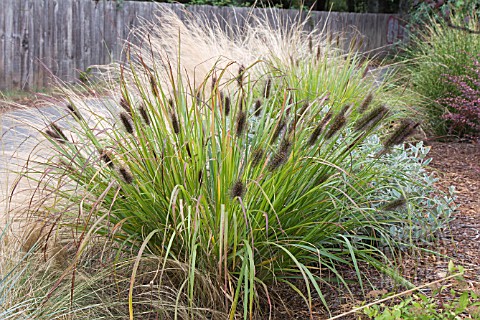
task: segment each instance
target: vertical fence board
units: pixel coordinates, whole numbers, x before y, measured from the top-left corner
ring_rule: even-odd
[[[81,19],[79,14],[81,13],[78,0],[73,0],[72,5],[72,10],[71,12],[72,16],[71,20],[72,24],[71,28],[71,57],[72,71],[72,76],[74,79],[78,78],[78,73],[80,70],[84,70],[82,50],[82,44],[81,39],[82,27],[80,24]]]
[[[40,16],[47,17],[48,8],[46,5],[45,0],[38,0],[34,1],[35,7],[35,16],[31,18],[34,26],[34,34],[35,32],[34,43],[35,48],[34,51],[34,68],[32,76],[34,79],[34,87],[39,88],[45,85],[45,81],[44,80],[46,71],[44,65],[45,47],[47,28],[46,26],[48,19],[44,19],[41,21],[37,21],[35,17]]]
[[[5,33],[5,25],[7,17],[6,18],[7,12],[7,11],[4,7],[4,10],[0,10],[0,88],[4,88],[6,87],[5,76],[6,72],[6,68],[5,49],[6,34]]]

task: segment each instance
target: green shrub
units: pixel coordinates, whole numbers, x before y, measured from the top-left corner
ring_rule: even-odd
[[[370,196],[375,208],[388,211],[395,211],[399,221],[390,224],[390,233],[392,237],[403,243],[415,243],[419,245],[423,245],[433,242],[438,232],[447,228],[456,207],[454,203],[455,197],[455,189],[451,186],[448,194],[439,193],[434,185],[439,181],[432,172],[426,171],[431,159],[427,157],[431,147],[425,146],[421,141],[415,144],[401,145],[394,148],[379,161],[375,162],[372,169],[378,174],[371,181],[380,187]],[[382,145],[378,136],[373,135],[359,148],[359,152],[366,152],[372,156],[381,150]]]
[[[412,37],[410,46],[407,50],[408,61],[406,69],[407,73],[406,79],[411,82],[413,89],[425,98],[424,102],[427,118],[431,128],[438,134],[445,134],[447,130],[445,121],[442,117],[448,110],[438,103],[439,99],[447,97],[449,93],[457,93],[457,88],[452,84],[445,83],[443,75],[460,76],[469,74],[473,65],[472,56],[480,55],[480,39],[477,34],[453,27],[450,25],[476,30],[478,23],[477,15],[472,16],[465,22],[466,18],[462,15],[451,14],[449,22],[432,18]]]
[[[39,189],[51,195],[45,218],[54,227],[70,236],[77,234],[77,256],[86,250],[95,234],[114,240],[120,257],[131,251],[136,257],[127,296],[129,315],[168,310],[171,317],[190,318],[262,317],[266,305],[271,308],[273,296],[268,287],[276,283],[285,283],[302,297],[310,309],[313,296],[318,295],[326,306],[322,284],[331,282],[349,287],[338,266],[349,266],[354,269],[361,288],[366,286],[360,265],[368,263],[407,285],[394,271],[395,261],[389,261],[377,243],[393,247],[402,239],[392,237],[390,227],[407,220],[396,211],[383,209],[378,203],[386,204],[382,192],[391,188],[404,191],[408,203],[422,208],[422,202],[410,197],[405,186],[416,185],[417,175],[406,174],[403,167],[381,166],[391,151],[414,131],[419,124],[403,120],[399,127],[387,135],[379,129],[384,121],[394,118],[394,110],[381,106],[379,101],[401,106],[402,97],[396,96],[396,91],[365,75],[367,63],[354,53],[343,53],[325,41],[322,34],[305,34],[300,23],[281,32],[263,24],[247,28],[240,41],[233,41],[213,26],[202,27],[194,22],[179,25],[174,16],[162,16],[162,28],[146,26],[137,33],[144,41],[127,51],[128,63],[108,74],[113,97],[93,100],[81,99],[69,91],[65,97],[70,114],[63,119],[67,122],[52,122],[42,132],[56,153],[43,163],[40,172],[31,167],[26,174],[39,182]],[[135,282],[145,285],[137,276],[145,261],[144,255],[159,257],[155,281],[168,285],[174,298],[169,307],[152,301],[148,309],[137,303]],[[369,142],[373,134],[381,134],[383,141]],[[258,56],[250,55],[254,47]]]

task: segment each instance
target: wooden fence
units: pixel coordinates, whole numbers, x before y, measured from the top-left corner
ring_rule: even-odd
[[[140,17],[149,20],[154,19],[154,12],[159,4],[133,1],[117,2],[101,0],[97,1],[87,0],[1,0],[0,11],[0,90],[13,88],[32,89],[47,86],[51,81],[53,75],[67,81],[77,80],[80,72],[85,70],[91,65],[105,64],[120,58],[123,39],[127,38],[129,30],[141,21]],[[396,16],[381,14],[367,14],[315,12],[310,17],[307,26],[322,25],[326,24],[326,29],[335,32],[344,32],[347,38],[355,33],[364,35],[363,50],[371,50],[380,48],[397,39],[402,37],[402,29]],[[200,14],[204,18],[220,17],[224,27],[237,23],[246,23],[245,17],[251,12],[258,15],[263,9],[199,6],[184,6],[176,4],[161,4],[170,7],[182,17],[186,11]],[[284,18],[292,18],[298,15],[298,10],[277,10]]]

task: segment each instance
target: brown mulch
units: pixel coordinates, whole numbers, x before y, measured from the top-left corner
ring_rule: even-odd
[[[454,213],[449,227],[430,248],[425,248],[442,254],[435,254],[420,250],[404,256],[399,271],[412,283],[419,286],[444,278],[448,275],[448,264],[451,259],[455,265],[460,265],[465,268],[464,281],[460,282],[452,280],[439,283],[459,290],[471,290],[480,292],[480,144],[449,142],[430,142],[431,150],[429,155],[432,159],[430,169],[439,179],[437,187],[444,191],[448,191],[449,186],[454,186],[456,191],[456,204],[458,208]],[[361,305],[363,300],[370,302],[380,299],[385,294],[395,290],[394,285],[388,278],[365,266],[363,269],[370,273],[369,278],[379,290],[368,291],[365,298],[360,291],[355,289],[353,298],[346,292],[333,290],[328,293],[327,299],[334,315],[341,314]],[[281,315],[277,314],[274,319],[309,319],[309,314],[305,309],[305,305],[302,299],[292,298],[287,301],[290,313]],[[313,310],[314,315],[313,319],[329,319],[319,299],[315,299]],[[448,289],[444,292],[435,296],[440,303],[452,300]],[[359,319],[359,315],[351,314],[340,319]],[[439,286],[433,286],[422,291],[427,294]],[[401,292],[403,288],[397,288],[396,292]]]
[[[455,187],[457,197],[456,202],[459,206],[455,214],[447,234],[447,239],[444,239],[443,247],[445,254],[453,258],[455,263],[461,264],[468,270],[465,276],[472,279],[472,285],[480,290],[480,169],[480,144],[449,142],[451,143],[443,143],[437,142],[432,144],[432,148],[430,155],[432,158],[431,166],[437,173],[440,179],[438,187],[445,190],[450,185]]]

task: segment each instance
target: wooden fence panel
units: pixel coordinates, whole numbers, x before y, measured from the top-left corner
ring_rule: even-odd
[[[296,10],[262,9],[201,6],[184,6],[180,4],[162,4],[147,2],[124,2],[84,0],[2,0],[2,7],[0,14],[0,89],[18,88],[25,89],[33,89],[50,85],[54,76],[66,81],[73,81],[79,78],[79,72],[85,72],[89,66],[109,63],[116,60],[124,60],[122,49],[132,27],[138,26],[142,19],[149,21],[157,19],[155,12],[159,7],[168,7],[183,18],[187,15],[197,17],[199,21],[209,23],[216,21],[232,37],[236,36],[247,23],[255,23],[255,16],[266,19],[272,27],[289,26],[296,18],[307,19],[304,28],[308,31],[315,27],[336,34],[341,33],[346,45],[357,45],[360,51],[369,51],[387,46],[387,25],[392,16],[383,14],[364,14],[325,12],[313,12],[309,18],[306,12],[300,13]],[[335,35],[330,37],[334,42],[339,37]]]

